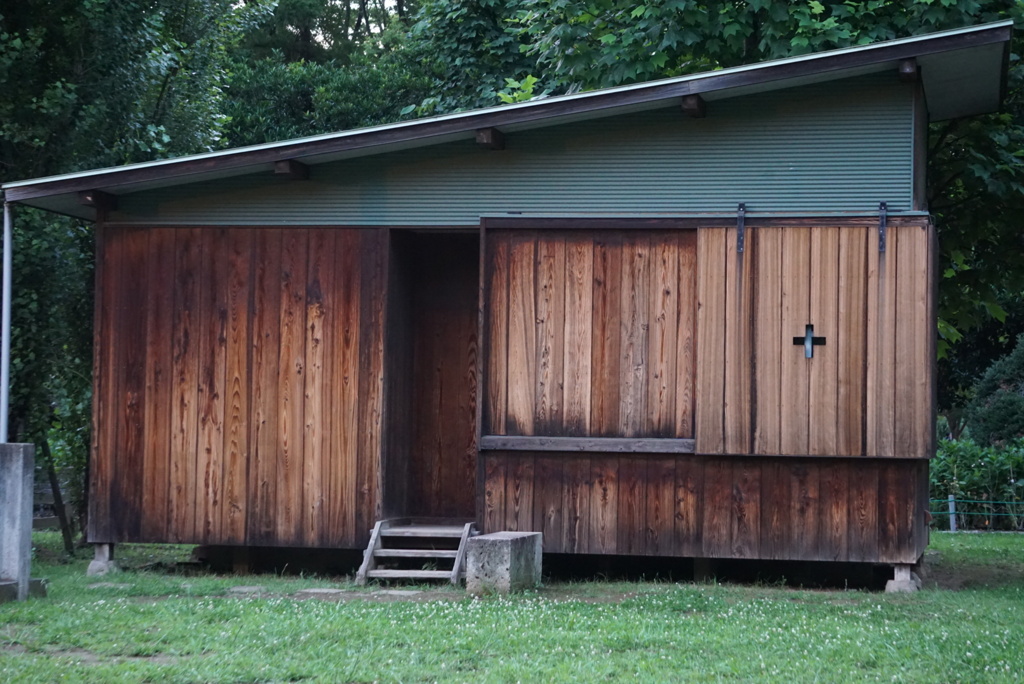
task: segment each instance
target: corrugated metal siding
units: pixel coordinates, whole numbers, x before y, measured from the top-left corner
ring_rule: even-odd
[[[285,181],[268,174],[122,196],[114,221],[185,224],[322,224],[407,225],[430,224],[476,225],[481,215],[508,212],[541,213],[661,213],[728,212],[744,201],[751,212],[873,212],[883,200],[895,211],[912,209],[913,88],[886,74],[709,103],[707,119],[688,119],[676,108],[508,135],[508,150],[485,151],[466,141],[312,167],[310,181]]]

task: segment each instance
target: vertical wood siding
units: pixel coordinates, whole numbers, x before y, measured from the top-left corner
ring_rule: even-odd
[[[865,227],[795,226],[748,228],[744,251],[738,250],[736,228],[710,228],[691,233],[508,231],[487,234],[487,381],[483,429],[493,434],[696,437],[695,455],[488,451],[481,454],[485,530],[541,530],[546,552],[914,563],[926,545],[927,460],[930,452],[934,295],[929,288],[934,236],[931,226],[889,227],[887,251],[879,254],[877,230]],[[809,323],[825,341],[809,360],[794,342]]]
[[[496,231],[487,233],[488,282],[486,324],[488,342],[486,400],[483,431],[487,434],[570,436],[693,437],[693,375],[696,286],[696,236],[694,232],[604,232],[596,234],[577,232]]]
[[[486,452],[483,457],[487,498],[484,526],[487,532],[511,529],[543,531],[544,552],[571,553],[914,563],[928,544],[924,500],[927,496],[927,461],[920,459],[870,459],[858,458],[804,459],[762,456],[686,456],[546,453],[540,452]]]
[[[889,227],[886,252],[879,252],[877,231],[862,227],[798,227],[749,229],[743,254],[736,252],[736,229],[712,228],[698,231],[698,314],[696,449],[698,453],[894,457],[930,457],[934,447],[932,434],[934,301],[929,275],[934,231],[930,226]],[[809,360],[792,339],[803,336],[806,324],[814,325],[814,336],[826,339]]]
[[[91,484],[90,539],[94,541],[172,541],[192,543],[314,546],[358,546],[381,509],[380,441],[383,393],[383,331],[387,238],[383,231],[351,229],[106,229],[98,242],[95,413],[95,434]]]

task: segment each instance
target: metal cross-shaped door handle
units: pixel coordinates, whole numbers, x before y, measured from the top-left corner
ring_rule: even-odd
[[[805,358],[813,358],[813,346],[824,346],[826,343],[826,337],[815,337],[813,334],[813,324],[807,324],[805,331],[805,335],[801,337],[793,337],[793,345],[804,347]]]

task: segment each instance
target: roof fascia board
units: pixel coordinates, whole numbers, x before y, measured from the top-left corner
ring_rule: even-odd
[[[1013,23],[1009,20],[986,25],[767,62],[675,78],[433,118],[387,125],[372,128],[147,163],[10,183],[3,186],[8,201],[19,202],[64,193],[99,188],[111,188],[225,170],[273,164],[278,161],[341,153],[352,150],[419,141],[428,145],[430,139],[458,134],[474,134],[478,128],[507,126],[560,118],[600,110],[612,115],[616,109],[696,94],[704,94],[892,62],[904,59],[1009,41]]]

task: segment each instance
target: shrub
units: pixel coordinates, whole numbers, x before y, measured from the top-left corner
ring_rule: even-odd
[[[1024,530],[1024,485],[1019,481],[1024,474],[1024,438],[998,447],[984,447],[969,439],[954,441],[944,440],[940,442],[936,457],[931,462],[930,499],[936,527],[948,529],[948,517],[944,503],[951,493],[957,499],[958,527],[965,529],[979,529]]]
[[[1022,335],[1011,353],[993,363],[976,386],[975,395],[968,407],[967,419],[972,438],[982,445],[1000,444],[1024,437],[1024,335]]]

